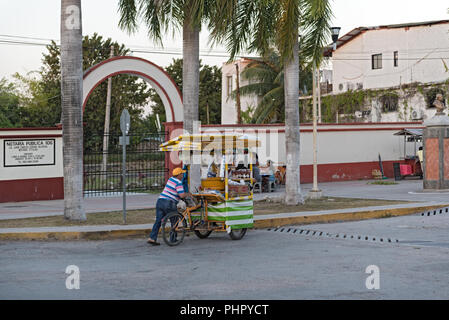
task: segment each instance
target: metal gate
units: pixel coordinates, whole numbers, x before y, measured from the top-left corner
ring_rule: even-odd
[[[86,137],[84,139],[84,178],[83,191],[85,197],[117,195],[121,194],[123,190],[122,181],[122,146],[118,144],[121,133],[112,133],[106,136],[101,135]],[[165,156],[164,152],[159,151],[159,145],[165,141],[165,132],[157,133],[141,133],[131,132],[128,134],[130,141],[126,151],[126,189],[130,194],[155,192],[159,191],[163,188],[165,181],[165,176],[168,169],[165,168]],[[108,145],[107,150],[103,150],[103,143]]]

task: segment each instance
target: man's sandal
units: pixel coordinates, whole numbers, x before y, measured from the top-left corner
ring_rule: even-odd
[[[159,245],[161,244],[151,239],[149,239],[148,238],[147,243],[152,245],[155,246]]]

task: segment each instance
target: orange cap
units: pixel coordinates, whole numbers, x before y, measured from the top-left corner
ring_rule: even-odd
[[[182,173],[185,173],[186,171],[187,170],[182,170],[182,169],[178,167],[179,168],[175,168],[172,173],[173,173],[173,176],[176,176]]]

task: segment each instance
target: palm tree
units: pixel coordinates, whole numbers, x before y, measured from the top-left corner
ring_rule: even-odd
[[[279,56],[272,52],[267,58],[257,59],[253,59],[245,68],[242,72],[242,79],[250,80],[248,84],[240,87],[240,93],[242,96],[247,95],[255,95],[262,98],[253,112],[251,122],[254,123],[272,123],[284,121],[284,96],[283,71],[279,61]]]
[[[254,95],[262,97],[252,115],[251,123],[283,123],[285,120],[284,81],[284,70],[281,64],[279,55],[273,50],[267,56],[260,59],[251,58],[252,61],[248,64],[242,72],[242,79],[249,80],[249,84],[240,87],[241,95]],[[311,73],[310,66],[305,64],[300,54],[300,69],[299,73],[300,85],[303,89],[302,94],[307,94],[307,88],[311,88]]]
[[[299,61],[298,57],[299,49],[298,40],[300,28],[305,44],[301,51],[307,54],[316,66],[321,59],[326,37],[329,35],[329,25],[331,12],[329,0],[217,0],[221,9],[220,22],[212,26],[212,35],[216,41],[221,41],[226,43],[232,58],[244,48],[259,52],[263,57],[273,43],[279,52],[284,72],[285,122],[286,156],[286,193],[285,202],[290,205],[304,203],[300,190],[300,143],[299,120]]]
[[[119,23],[119,27],[130,32],[135,32],[138,28],[138,21],[142,19],[148,30],[148,35],[157,43],[162,44],[162,34],[170,29],[175,29],[182,28],[183,36],[183,90],[184,130],[188,133],[193,133],[197,126],[194,126],[194,122],[199,120],[198,104],[199,100],[199,71],[200,67],[199,54],[199,33],[201,28],[201,24],[207,20],[210,16],[210,9],[214,3],[214,0],[152,0],[119,0],[119,10],[121,17]],[[190,171],[191,175],[191,185],[196,186],[200,186],[200,166],[193,166]]]
[[[64,187],[64,218],[71,220],[86,220],[83,199],[83,133],[82,110],[82,77],[83,73],[82,62],[82,45],[81,0],[61,0],[61,94],[63,139]]]

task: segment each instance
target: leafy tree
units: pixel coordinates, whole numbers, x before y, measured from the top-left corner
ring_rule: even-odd
[[[26,127],[51,127],[60,122],[61,120],[61,103],[60,86],[51,90],[46,90],[44,86],[47,82],[41,80],[37,77],[32,76],[33,72],[25,76],[16,73],[13,77],[15,78],[16,82],[21,88],[20,99],[22,119],[21,120],[21,126]]]
[[[202,124],[207,124],[209,119],[209,124],[219,124],[221,121],[221,71],[217,66],[200,65],[199,102],[199,118]],[[172,63],[164,69],[172,78],[181,91],[183,87],[182,71],[183,69],[183,59],[173,59]],[[154,104],[152,105],[153,114],[158,114],[162,123],[165,121],[165,113],[162,101],[157,94],[152,88],[150,97]]]
[[[16,91],[16,88],[13,83],[9,83],[5,78],[0,79],[0,128],[6,128],[21,127],[22,112],[20,105],[19,95]]]
[[[53,41],[47,48],[42,60],[43,64],[39,72],[39,79],[16,75],[16,79],[21,82],[27,95],[21,96],[26,110],[22,125],[31,127],[40,126],[53,126],[61,121],[61,102],[59,98],[61,93],[60,70],[60,47]],[[112,83],[110,133],[120,132],[120,116],[123,109],[127,108],[131,117],[131,127],[133,131],[145,130],[147,129],[142,118],[142,110],[146,105],[150,94],[148,85],[135,76],[122,74],[112,77]],[[91,94],[85,108],[83,116],[85,141],[84,146],[85,151],[94,148],[98,149],[103,142],[102,136],[104,131],[105,108],[107,91],[107,81],[103,81]],[[83,71],[109,58],[111,46],[114,46],[115,55],[125,55],[130,52],[124,45],[102,37],[95,33],[93,36],[83,36]]]
[[[199,118],[202,124],[217,124],[221,123],[221,99],[222,81],[221,70],[217,66],[201,65],[200,73],[199,94]]]

